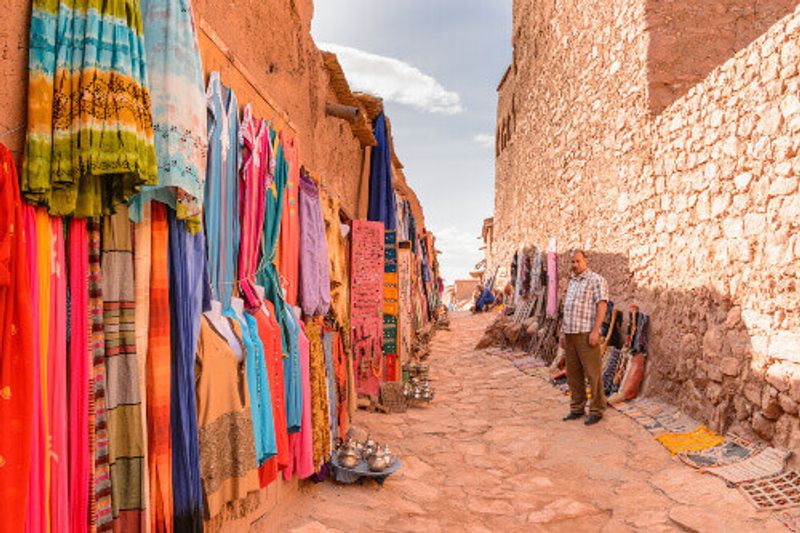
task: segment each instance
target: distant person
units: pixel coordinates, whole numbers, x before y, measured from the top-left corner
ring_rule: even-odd
[[[476,301],[475,306],[475,311],[479,313],[488,310],[489,306],[494,303],[495,299],[494,295],[488,287],[483,289],[480,284],[476,287],[476,291],[479,295]]]
[[[603,277],[589,269],[587,255],[579,250],[572,253],[571,260],[571,268],[572,274],[568,284],[563,308],[564,314],[561,329],[560,343],[565,352],[567,377],[571,395],[570,412],[562,419],[567,420],[578,419],[584,415],[587,401],[586,390],[586,381],[588,380],[591,399],[586,425],[593,425],[601,420],[606,406],[602,377],[602,356],[600,352],[601,336],[601,328],[606,312],[608,297],[608,289],[607,282]]]

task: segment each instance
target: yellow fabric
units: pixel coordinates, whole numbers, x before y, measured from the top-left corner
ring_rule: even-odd
[[[655,438],[673,454],[688,451],[698,451],[710,448],[721,444],[725,439],[720,435],[710,430],[704,425],[700,425],[697,429],[684,433],[664,433]]]

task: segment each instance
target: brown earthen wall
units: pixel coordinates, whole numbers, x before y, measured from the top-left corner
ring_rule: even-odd
[[[514,2],[515,74],[499,89],[498,122],[513,93],[517,104],[517,127],[511,142],[496,160],[494,253],[487,263],[505,265],[523,242],[545,247],[550,236],[558,239],[560,252],[576,246],[593,250],[592,266],[607,277],[615,304],[637,303],[652,316],[651,345],[646,392],[667,396],[719,430],[750,430],[783,446],[800,446],[797,412],[800,396],[800,298],[798,294],[800,255],[797,228],[800,218],[800,159],[800,107],[797,64],[800,51],[800,12],[791,10],[798,2],[717,2],[720,16],[688,17],[693,10],[680,2],[520,0]],[[703,52],[703,43],[716,27],[726,45]],[[566,280],[568,263],[561,261],[562,289]],[[695,60],[682,57],[698,42]],[[672,56],[664,38],[674,36]],[[669,92],[655,90],[668,80]]]

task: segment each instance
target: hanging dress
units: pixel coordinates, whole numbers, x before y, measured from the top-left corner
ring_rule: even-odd
[[[158,185],[144,187],[140,193],[130,199],[130,217],[137,222],[141,220],[143,206],[152,200],[157,200],[176,210],[178,219],[186,220],[191,232],[199,231],[205,184],[207,141],[207,123],[204,78],[190,0],[141,0],[141,5],[146,51],[147,69],[151,98],[156,157],[158,169]]]
[[[368,220],[382,222],[387,230],[394,230],[396,226],[396,218],[394,198],[394,192],[392,184],[392,161],[390,139],[387,124],[387,120],[382,112],[373,120],[373,130],[378,144],[372,150],[370,165],[369,196]]]
[[[197,419],[194,390],[195,384],[195,356],[199,333],[202,309],[204,260],[205,256],[204,237],[202,233],[191,234],[186,228],[187,224],[178,220],[174,210],[167,208],[169,228],[169,280],[172,356],[171,385],[172,478],[174,525],[176,531],[187,532],[203,532],[203,501],[199,459]]]
[[[245,349],[247,382],[250,399],[256,450],[256,461],[259,466],[271,457],[277,455],[277,448],[271,403],[270,390],[263,345],[258,335],[258,327],[256,319],[248,313],[244,313],[244,320],[239,319],[233,309],[229,308],[223,314],[229,318],[238,322],[241,330],[241,336]]]
[[[318,471],[322,465],[328,461],[331,448],[331,436],[329,402],[326,373],[326,364],[322,336],[323,332],[322,323],[322,316],[307,323],[305,329],[309,344],[309,375],[311,394],[311,408],[313,443],[313,460],[314,470]]]
[[[302,420],[300,430],[289,435],[289,445],[292,457],[291,465],[284,470],[284,479],[289,481],[294,473],[302,480],[313,475],[315,471],[314,464],[313,434],[311,396],[311,389],[309,365],[309,340],[301,329],[298,338],[298,345],[300,369],[302,378]]]
[[[10,151],[0,144],[0,418],[3,422],[3,429],[0,433],[0,499],[4,506],[3,518],[0,522],[0,532],[7,533],[23,531],[28,507],[32,450],[28,443],[35,428],[34,417],[35,366],[33,307],[29,269],[31,265],[29,256],[30,244],[35,242],[35,235],[30,232],[30,225],[24,223],[16,169]]]
[[[254,311],[253,315],[256,319],[258,326],[258,334],[263,343],[270,389],[277,454],[266,461],[259,469],[259,479],[261,487],[265,487],[277,478],[277,472],[288,466],[290,460],[285,409],[283,363],[280,328],[274,317],[274,307],[266,300],[262,307]]]
[[[299,276],[300,246],[299,195],[300,176],[299,151],[296,140],[292,137],[282,133],[280,136],[285,155],[288,171],[285,192],[284,207],[281,219],[279,252],[281,281],[285,289],[285,298],[287,303],[292,306],[297,305]]]
[[[244,516],[258,506],[259,484],[256,468],[255,444],[245,365],[237,361],[227,341],[204,315],[201,319],[200,333],[195,361],[196,397],[200,461],[203,496],[206,503],[205,517],[210,523],[210,531],[216,531],[224,520],[233,520]],[[229,320],[236,336],[241,340],[242,332],[237,321]]]
[[[212,298],[222,303],[224,309],[229,308],[237,274],[239,243],[240,238],[239,195],[240,142],[238,104],[234,91],[221,84],[219,72],[211,72],[206,95],[208,110],[208,152],[204,218],[207,244],[207,254]]]
[[[30,33],[27,137],[22,177],[22,191],[31,202],[47,206],[51,214],[90,217],[110,213],[144,185],[157,184],[157,175],[150,102],[147,84],[142,21],[139,0],[120,0],[113,2],[97,2],[62,0],[33,0]]]
[[[136,356],[132,227],[125,205],[113,215],[105,217],[103,224],[102,257],[102,282],[107,390],[105,399],[109,441],[108,451],[112,492],[112,512],[115,529],[132,530],[143,530],[143,505],[144,489],[142,484],[144,463],[138,361]]]
[[[267,188],[272,185],[274,166],[269,136],[269,127],[266,121],[253,117],[251,104],[247,104],[244,109],[241,127],[243,145],[239,189],[240,197],[239,201],[241,234],[239,254],[239,287],[247,309],[258,309],[262,302],[255,289],[256,276],[260,254],[260,247],[263,230],[263,222],[265,217]]]
[[[326,315],[330,308],[331,300],[331,287],[328,254],[324,224],[318,186],[310,176],[301,174],[299,188],[300,242],[299,300],[305,316]]]

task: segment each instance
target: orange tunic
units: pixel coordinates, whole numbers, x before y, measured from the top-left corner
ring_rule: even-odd
[[[282,283],[286,292],[285,298],[288,304],[292,306],[297,305],[299,273],[299,247],[300,243],[299,194],[300,171],[298,147],[295,140],[282,134],[281,139],[289,168],[287,184],[285,190],[284,205],[281,218],[279,249],[279,269]]]

